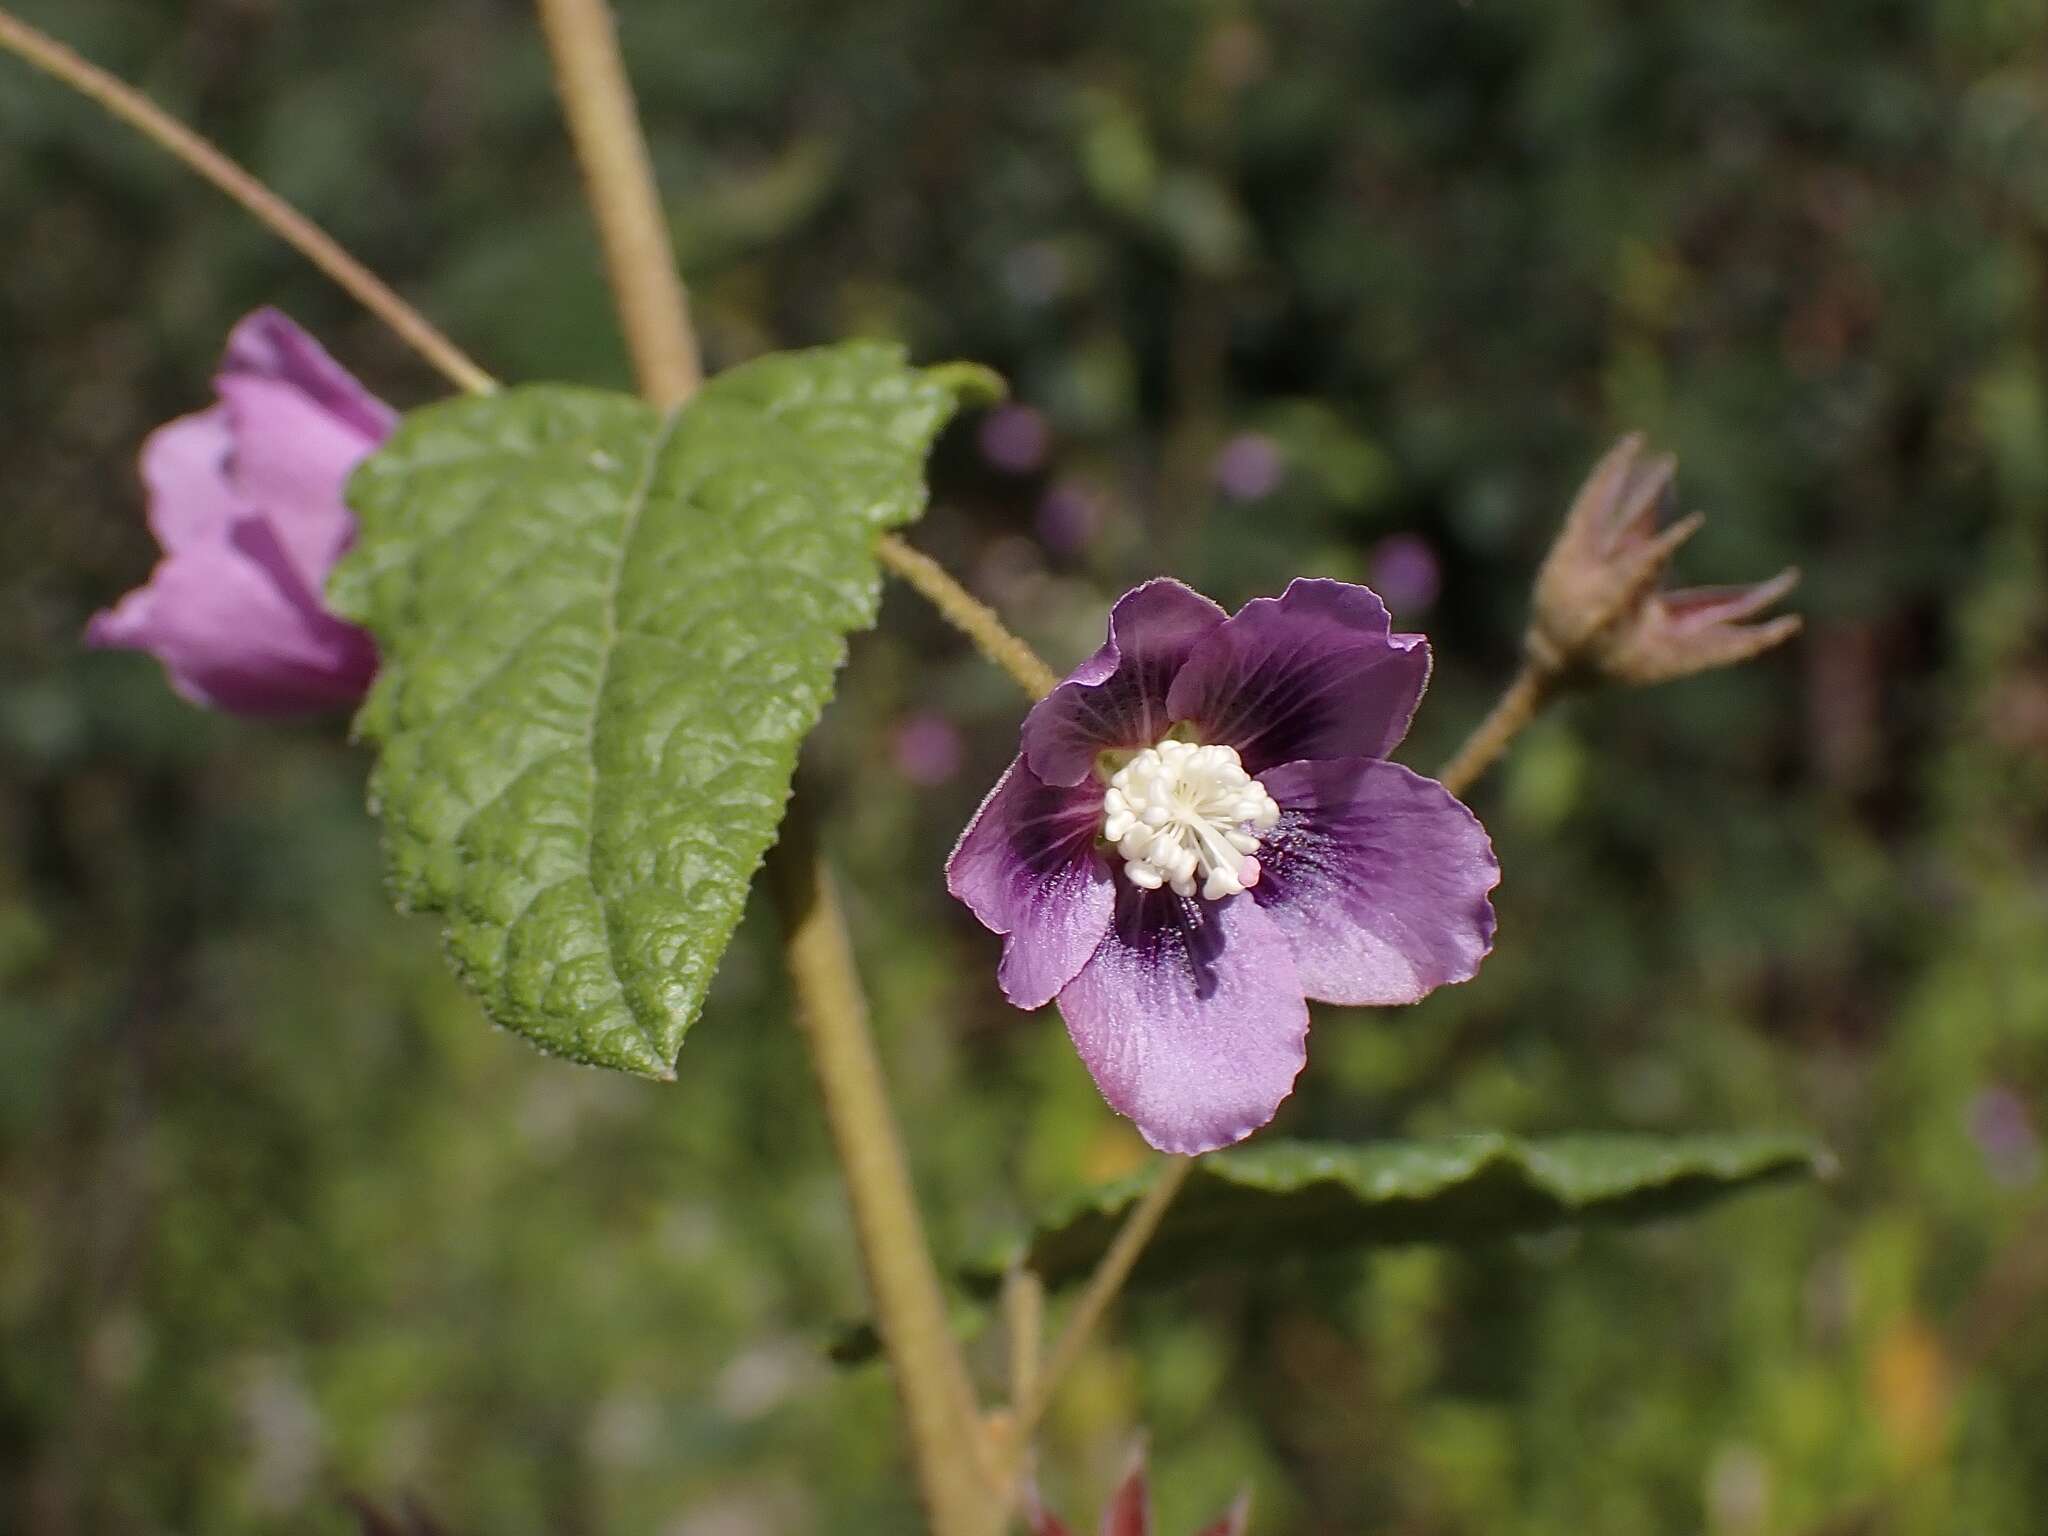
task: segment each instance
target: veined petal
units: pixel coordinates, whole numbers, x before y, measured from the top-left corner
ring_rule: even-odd
[[[1280,824],[1260,839],[1261,879],[1249,894],[1288,942],[1306,995],[1342,1005],[1390,1005],[1416,1002],[1437,986],[1471,979],[1491,947],[1496,919],[1488,896],[1501,876],[1489,839],[1476,817],[1439,784],[1384,760],[1353,758],[1288,763],[1264,772],[1261,779],[1282,809]]]
[[[1108,640],[1027,714],[1022,733],[1024,758],[1038,778],[1050,785],[1078,785],[1090,774],[1096,755],[1104,749],[1138,749],[1155,744],[1171,726],[1167,697],[1177,674],[1199,641],[1226,620],[1223,609],[1179,582],[1162,577],[1125,592],[1111,610]]]
[[[1172,682],[1168,705],[1173,720],[1195,722],[1202,740],[1231,745],[1255,776],[1275,764],[1305,759],[1387,756],[1404,736],[1430,675],[1430,650],[1421,635],[1392,633],[1389,612],[1376,594],[1364,587],[1327,579],[1297,579],[1278,598],[1256,598],[1202,639]]]
[[[1026,1009],[1042,1007],[1072,980],[1100,944],[1109,927],[1114,900],[1112,875],[1093,843],[1101,820],[1101,794],[1093,787],[1048,786],[1037,779],[1020,757],[1007,769],[958,840],[945,868],[948,888],[991,930],[1005,936],[998,980],[1011,1004]]]
[[[1057,1000],[1077,1050],[1110,1105],[1133,1120],[1147,1141],[1162,1151],[1193,1155],[1238,1141],[1271,1119],[1304,1064],[1308,1012],[1284,935],[1245,894],[1207,902],[1119,882],[1114,920],[1101,945]]]

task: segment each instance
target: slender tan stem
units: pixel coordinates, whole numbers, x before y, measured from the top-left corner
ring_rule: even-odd
[[[927,599],[946,619],[970,639],[983,654],[1003,670],[1034,700],[1045,696],[1058,684],[1058,676],[1019,638],[1006,628],[994,611],[967,592],[940,564],[894,535],[884,535],[877,549],[882,564]]]
[[[892,1114],[841,909],[800,805],[792,807],[771,866],[772,887],[786,927],[786,956],[805,1036],[850,1196],[855,1226],[882,1339],[891,1359],[910,1432],[925,1511],[937,1536],[965,1536],[987,1528],[992,1502],[976,1449],[981,1438],[972,1392],[951,1329]]]
[[[1019,1444],[1027,1443],[1067,1372],[1078,1360],[1090,1337],[1121,1289],[1198,1159],[1172,1156],[1163,1160],[1156,1179],[1128,1216],[1073,1307],[1029,1399],[1019,1404],[1015,1434]]]
[[[538,9],[553,60],[557,86],[600,230],[613,291],[643,394],[667,407],[689,399],[701,383],[701,369],[684,286],[678,276],[669,231],[607,0],[538,0]]]
[[[423,316],[318,227],[216,147],[161,110],[141,94],[66,46],[0,9],[0,46],[90,99],[144,135],[229,196],[351,294],[455,384],[471,392],[488,392],[494,380]]]
[[[786,927],[786,956],[797,1008],[850,1201],[865,1272],[906,1419],[920,1492],[934,1536],[984,1536],[994,1521],[978,1410],[929,1248],[875,1046],[843,914],[801,803],[786,815],[771,881]],[[695,392],[701,376],[685,298],[611,20],[602,0],[538,0],[569,125],[601,229],[615,295],[643,393],[658,404],[679,404]]]
[[[1436,776],[1453,795],[1462,795],[1500,756],[1516,735],[1534,719],[1558,689],[1557,673],[1534,661],[1527,661],[1487,715]]]
[[[1004,1279],[1003,1306],[1009,1357],[1009,1392],[1012,1407],[1028,1401],[1037,1395],[1043,1336],[1044,1287],[1040,1278],[1031,1270],[1020,1267],[1011,1270]]]

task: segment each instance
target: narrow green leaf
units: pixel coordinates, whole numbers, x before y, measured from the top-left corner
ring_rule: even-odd
[[[1482,1241],[1570,1224],[1638,1220],[1674,1215],[1769,1180],[1823,1173],[1827,1156],[1807,1138],[1767,1134],[1677,1137],[1594,1133],[1532,1140],[1488,1133],[1439,1140],[1345,1145],[1268,1140],[1201,1158],[1133,1273],[1133,1284],[1178,1277],[1203,1268],[1353,1247],[1408,1243]],[[976,1290],[992,1289],[1012,1261],[1023,1259],[1054,1289],[1083,1278],[1108,1247],[1124,1215],[1156,1177],[1156,1164],[1129,1178],[1080,1194],[1047,1214],[1030,1233],[966,1268],[963,1278]]]
[[[383,820],[391,886],[401,907],[444,913],[449,954],[492,1018],[548,1052],[667,1079],[785,808],[798,749],[826,702],[850,632],[872,624],[880,595],[873,541],[923,510],[923,458],[969,376],[912,370],[894,347],[860,343],[766,358],[718,376],[682,410],[664,415],[627,396],[546,384],[414,411],[350,484],[359,542],[329,583],[332,605],[376,634],[383,666],[356,728],[380,749],[370,799]]]

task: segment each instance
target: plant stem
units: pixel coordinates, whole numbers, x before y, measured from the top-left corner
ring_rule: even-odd
[[[906,1419],[921,1496],[934,1536],[981,1536],[995,1517],[984,1470],[978,1410],[933,1263],[875,1046],[844,917],[801,804],[787,812],[772,868],[772,885],[785,925],[786,956],[800,1027],[808,1046],[852,1209],[863,1265]],[[609,13],[602,0],[538,0],[570,129],[601,230],[615,295],[642,390],[657,405],[686,401],[701,382],[697,352],[659,198]]]
[[[1453,795],[1460,795],[1488,769],[1521,730],[1528,725],[1556,693],[1559,680],[1555,670],[1528,659],[1483,720],[1436,776]]]
[[[461,389],[485,393],[495,387],[493,379],[409,304],[317,226],[208,141],[174,119],[128,85],[4,10],[0,10],[0,47],[90,99],[159,145],[239,204],[341,286]]]
[[[685,290],[676,270],[669,230],[607,0],[538,0],[538,10],[553,60],[556,83],[601,236],[613,291],[642,392],[659,406],[674,406],[691,397],[701,382],[701,368]]]
[[[1130,1212],[1072,1310],[1030,1396],[1018,1405],[1015,1439],[1026,1445],[1066,1373],[1078,1360],[1091,1334],[1112,1303],[1198,1160],[1191,1157],[1164,1157],[1154,1182]]]
[[[884,535],[877,548],[880,562],[928,600],[944,617],[971,640],[984,656],[1006,672],[1030,698],[1039,699],[1051,692],[1060,678],[1025,642],[1006,628],[994,611],[967,592],[940,564],[894,535]]]
[[[797,1009],[851,1198],[855,1227],[884,1345],[891,1359],[909,1428],[925,1511],[936,1536],[968,1536],[987,1527],[992,1501],[980,1467],[978,1415],[926,1240],[871,1034],[844,918],[801,805],[792,806],[770,866],[771,885],[786,928],[786,958],[797,999]]]

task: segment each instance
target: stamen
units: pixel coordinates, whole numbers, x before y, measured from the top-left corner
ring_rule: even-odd
[[[1137,753],[1113,775],[1104,798],[1102,834],[1123,856],[1127,878],[1143,889],[1172,888],[1177,894],[1215,900],[1250,889],[1260,877],[1258,832],[1276,826],[1280,809],[1260,783],[1245,771],[1235,749],[1219,744],[1203,745],[1170,738]]]

